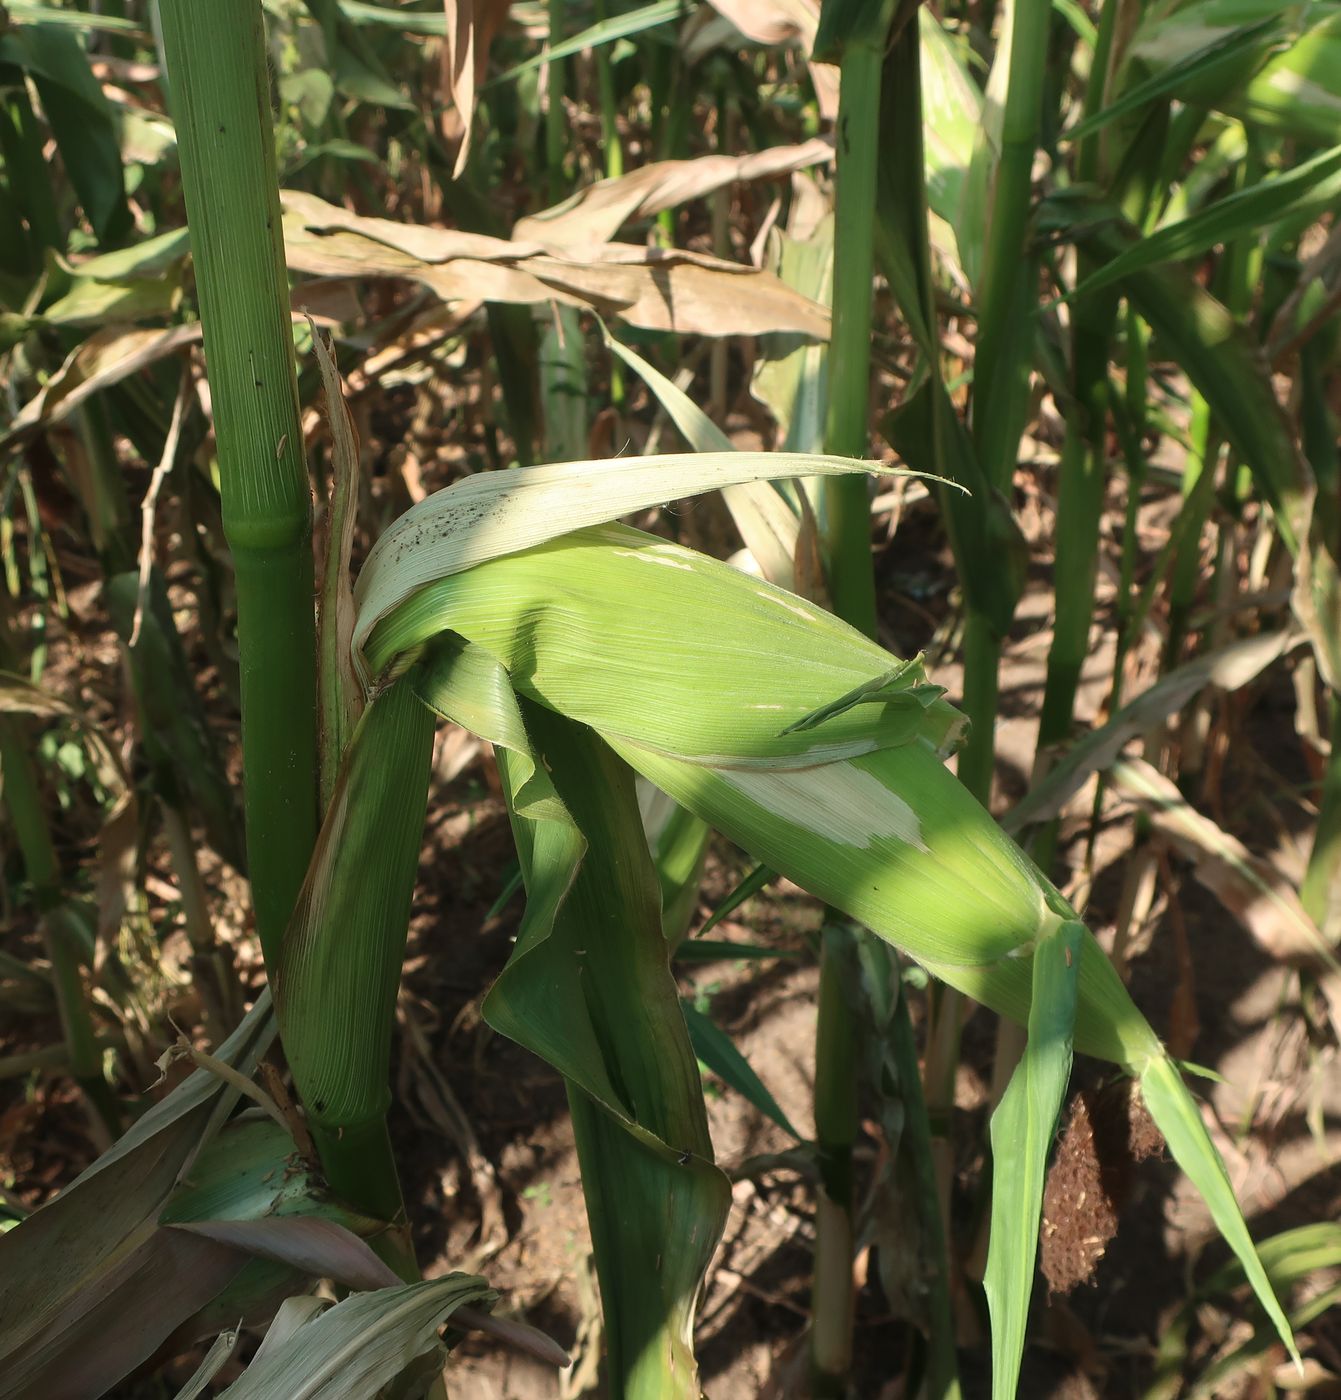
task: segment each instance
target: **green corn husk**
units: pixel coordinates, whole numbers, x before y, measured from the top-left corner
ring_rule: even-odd
[[[285,1052],[304,1103],[326,1173],[336,1193],[370,1215],[395,1222],[402,1214],[384,1118],[390,1103],[388,1077],[395,1004],[426,808],[434,721],[405,684],[397,684],[366,710],[352,736],[306,879],[272,973],[275,1006]]]
[[[444,633],[456,634],[482,675],[473,722],[469,704],[458,704],[452,717],[498,742],[486,723],[505,690],[591,727],[633,768],[746,850],[906,951],[943,980],[1016,1020],[1030,1018],[1034,950],[1075,917],[1065,902],[940,761],[962,737],[962,721],[915,661],[901,663],[825,612],[725,565],[623,526],[592,526],[514,554],[503,554],[402,593],[355,627],[369,674],[382,675]],[[1075,1047],[1121,1065],[1142,1080],[1150,1106],[1181,1165],[1199,1187],[1283,1337],[1291,1344],[1289,1327],[1260,1266],[1222,1166],[1176,1069],[1092,937],[1077,936]]]

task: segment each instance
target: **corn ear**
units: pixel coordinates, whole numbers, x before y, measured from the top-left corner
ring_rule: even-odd
[[[332,1188],[352,1204],[384,1221],[401,1215],[384,1123],[390,1100],[388,1077],[394,1010],[426,809],[434,720],[404,681],[393,686],[365,711],[346,750],[345,759],[293,917],[285,933],[273,978],[275,1006],[284,1047]]]

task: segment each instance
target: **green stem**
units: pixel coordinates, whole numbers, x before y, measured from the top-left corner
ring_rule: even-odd
[[[376,1252],[402,1278],[410,1282],[420,1277],[409,1234],[396,1164],[385,1115],[362,1124],[331,1129],[311,1119],[309,1125],[328,1184],[337,1197],[353,1204],[372,1218],[389,1222],[391,1228],[371,1241]]]
[[[1213,428],[1209,406],[1204,398],[1194,391],[1191,423],[1189,428],[1190,446],[1185,462],[1182,486],[1183,503],[1175,526],[1179,536],[1169,587],[1169,619],[1163,659],[1163,670],[1173,669],[1181,659],[1188,623],[1201,575],[1201,542],[1213,498],[1221,443]]]
[[[1056,540],[1055,630],[1049,656],[1037,747],[1040,754],[1069,735],[1080,672],[1088,651],[1089,628],[1092,623],[1100,522],[1107,476],[1108,368],[1117,314],[1117,298],[1110,293],[1077,300],[1073,305],[1072,392],[1061,459]],[[1106,0],[1101,15],[1084,106],[1085,116],[1100,111],[1105,103],[1109,61],[1119,9],[1119,0]],[[1077,161],[1077,178],[1090,183],[1101,179],[1102,140],[1097,132],[1081,143]],[[1082,282],[1095,265],[1083,256],[1078,263],[1077,279]],[[1052,832],[1044,841],[1050,848],[1056,833]]]
[[[160,10],[218,445],[224,533],[235,563],[241,680],[244,789],[249,867],[257,928],[267,965],[273,964],[309,861],[316,834],[315,648],[311,502],[301,431],[272,132],[262,10],[259,0],[161,0]]]
[[[851,1361],[855,1297],[853,1286],[854,1225],[852,1152],[858,1128],[857,1071],[858,1054],[853,1012],[845,993],[843,968],[851,959],[842,950],[857,934],[845,924],[825,927],[821,950],[815,1088],[815,1116],[820,1180],[816,1203],[816,1245],[810,1354],[812,1392],[816,1397],[843,1396]]]
[[[624,155],[617,124],[617,102],[610,45],[600,45],[595,52],[602,121],[602,130],[606,178],[619,178],[624,172]],[[597,22],[604,22],[608,17],[608,0],[595,0],[594,11]]]
[[[917,1047],[902,978],[897,977],[897,1002],[893,1011],[891,1042],[905,1111],[906,1152],[912,1168],[917,1198],[917,1217],[924,1245],[930,1331],[928,1372],[925,1392],[929,1400],[957,1400],[961,1393],[958,1377],[945,1219],[940,1204],[928,1110],[920,1075]]]
[[[558,202],[566,194],[564,167],[568,138],[564,99],[566,95],[566,61],[561,58],[548,60],[545,69],[548,89],[545,134],[549,198],[552,203]],[[549,41],[551,46],[562,41],[566,26],[566,0],[549,0]]]
[[[870,353],[875,213],[884,34],[849,40],[842,55],[840,112],[838,116],[833,309],[824,445],[827,452],[856,458],[868,451]],[[811,1381],[817,1397],[842,1394],[850,1367],[854,1312],[852,1151],[858,1131],[857,1054],[854,1019],[844,995],[836,941],[856,936],[847,927],[826,929],[821,963],[816,1051],[816,1119],[821,1171],[816,1223],[817,1234],[811,1342]],[[823,558],[834,612],[870,637],[876,636],[877,622],[867,480],[861,476],[823,479],[820,488]]]
[[[881,45],[853,43],[844,52],[841,69],[842,98],[838,120],[833,309],[825,435],[825,452],[860,458],[868,452],[870,358],[875,199],[883,54]],[[870,510],[867,478],[857,475],[824,478],[821,488],[823,543],[831,597],[836,614],[871,637],[876,635],[876,604],[870,544]]]
[[[1038,0],[1010,0],[1007,9],[1009,43],[1008,84],[1002,121],[1000,157],[995,171],[978,299],[978,328],[974,375],[973,436],[983,470],[996,490],[1008,490],[1013,473],[1027,405],[1035,300],[1034,262],[1027,248],[1034,157],[1038,144],[1052,9]]]
[[[724,421],[727,408],[728,339],[719,334],[711,340],[709,359],[709,389],[710,413]],[[711,236],[713,253],[720,258],[730,258],[730,212],[732,193],[728,187],[715,191],[710,199]],[[733,150],[732,134],[733,112],[725,79],[718,83],[716,95],[716,146],[719,154],[727,154]]]

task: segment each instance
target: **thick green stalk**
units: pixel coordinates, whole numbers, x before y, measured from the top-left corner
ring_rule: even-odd
[[[918,1199],[918,1221],[923,1241],[929,1321],[927,1376],[924,1392],[930,1400],[958,1400],[961,1394],[955,1345],[955,1328],[949,1276],[947,1226],[939,1201],[934,1145],[920,1076],[917,1046],[898,960],[894,961],[897,998],[891,1022],[891,1047],[898,1070],[899,1089],[905,1112],[903,1146],[908,1155]]]
[[[841,63],[841,105],[838,119],[833,311],[824,446],[827,453],[863,457],[868,447],[870,355],[875,204],[884,32],[848,40]],[[826,930],[821,966],[816,1051],[816,1125],[821,1166],[811,1342],[812,1387],[817,1396],[843,1394],[850,1365],[854,1312],[852,1151],[858,1130],[857,1055],[854,1020],[845,999],[838,966],[842,960],[835,942],[857,936],[847,925]],[[870,540],[870,504],[866,478],[825,478],[820,489],[823,556],[834,612],[872,638],[876,635],[877,617]]]
[[[316,835],[315,649],[311,503],[300,421],[272,134],[262,12],[259,0],[162,0],[160,8],[217,439],[224,529],[236,571],[248,860],[257,928],[267,964],[274,964]]]
[[[709,353],[709,412],[720,419],[724,419],[727,409],[727,338],[718,335],[711,342]],[[709,199],[712,249],[716,256],[728,259],[730,255],[730,236],[729,223],[731,192],[729,187],[716,190]],[[715,100],[716,109],[715,140],[717,152],[723,156],[733,151],[732,133],[733,110],[726,81],[719,68]]]
[[[994,716],[996,704],[994,617],[1008,615],[1018,593],[1011,557],[1011,521],[1002,497],[992,497],[944,389],[929,236],[919,24],[914,19],[901,30],[885,60],[881,126],[895,134],[881,159],[879,199],[880,260],[926,362],[928,410],[920,437],[932,474],[968,487],[967,495],[941,487],[941,503],[965,595],[966,621],[965,652],[984,646],[992,649],[989,664],[966,666],[966,676],[989,688],[986,695],[966,695],[970,712]],[[962,1011],[962,995],[946,987],[928,1001],[936,1024],[928,1042],[926,1093],[923,1084],[901,979],[896,978],[897,998],[892,1024],[906,1147],[917,1186],[930,1311],[927,1393],[934,1400],[951,1400],[959,1394],[950,1296],[952,1274],[941,1188],[947,1197],[953,1162],[948,1130]],[[990,790],[993,750],[991,726],[968,756],[961,750],[960,769],[984,793]],[[996,549],[981,545],[996,532]],[[983,605],[994,596],[997,614]],[[932,1103],[938,1117],[935,1131],[931,1119]]]
[[[1335,421],[1329,409],[1325,389],[1326,345],[1314,338],[1301,349],[1300,367],[1303,390],[1301,419],[1305,449],[1317,483],[1314,529],[1334,559],[1341,556],[1341,454],[1338,449]],[[1329,706],[1330,751],[1324,775],[1316,831],[1300,896],[1307,910],[1334,943],[1339,930],[1332,922],[1341,918],[1341,697],[1333,690]]]
[[[1117,607],[1117,645],[1111,689],[1106,711],[1115,714],[1122,701],[1125,660],[1136,638],[1135,625],[1139,593],[1136,581],[1136,568],[1139,549],[1138,526],[1141,495],[1147,476],[1147,463],[1143,444],[1148,418],[1147,412],[1149,327],[1132,306],[1126,308],[1127,378],[1126,393],[1116,420],[1128,478]]]
[[[1033,335],[1034,260],[1027,252],[1033,162],[1038,143],[1052,7],[1037,0],[1009,0],[1009,81],[1002,118],[1001,151],[991,194],[983,270],[978,296],[978,328],[974,374],[973,433],[981,463],[993,487],[1005,491],[1011,483],[1026,407]]]
[[[874,221],[883,45],[851,42],[845,51],[841,68],[841,105],[838,121],[834,264],[833,325],[829,355],[829,392],[826,415],[824,451],[860,458],[868,451],[870,353],[874,248]],[[869,484],[864,476],[825,478],[821,489],[823,542],[831,598],[836,614],[872,638],[876,632],[876,605],[870,546]]]
[[[1169,595],[1169,626],[1164,658],[1165,670],[1179,664],[1192,609],[1202,577],[1201,558],[1202,538],[1214,501],[1222,435],[1206,400],[1194,390],[1190,433],[1192,448],[1187,457],[1183,486],[1184,512],[1190,512],[1187,523],[1177,522],[1183,539],[1176,554]],[[1217,289],[1228,310],[1241,322],[1248,315],[1261,275],[1262,248],[1256,235],[1234,241],[1226,250],[1217,280]],[[1250,141],[1248,158],[1235,172],[1234,185],[1243,190],[1262,176],[1262,165]]]
[[[680,48],[676,46],[656,44],[651,46],[648,83],[651,96],[652,142],[656,160],[677,158],[682,152],[684,137],[692,103],[676,99],[684,65]],[[671,208],[660,211],[657,217],[657,239],[661,246],[668,248],[675,246],[676,211]]]
[[[1048,658],[1046,683],[1037,743],[1040,756],[1069,735],[1080,671],[1088,654],[1097,570],[1099,526],[1107,477],[1105,440],[1107,388],[1106,360],[1109,337],[1100,328],[1082,337],[1091,342],[1082,362],[1080,353],[1081,331],[1077,326],[1077,375],[1075,411],[1067,426],[1061,457],[1055,559],[1055,631]]]
[[[992,621],[981,613],[969,610],[965,617],[963,637],[964,679],[963,709],[972,718],[968,741],[958,755],[956,772],[960,780],[975,797],[986,806],[990,804],[995,758],[994,732],[999,690],[999,672],[1002,638]]]

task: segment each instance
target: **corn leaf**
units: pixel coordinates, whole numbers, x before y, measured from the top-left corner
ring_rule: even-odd
[[[739,1051],[730,1037],[707,1015],[699,1011],[688,998],[683,998],[681,1004],[695,1053],[706,1067],[798,1142],[802,1137],[743,1054]]]
[[[814,598],[814,592],[797,585],[808,576],[804,561],[817,551],[813,517],[808,511],[803,519],[775,485],[768,481],[744,481],[722,487],[722,495],[747,548],[767,580]],[[687,394],[635,352],[605,332],[606,346],[644,380],[694,453],[724,453],[736,450],[727,436]]]
[[[687,934],[697,905],[710,833],[705,824],[646,782],[640,780],[637,786],[640,812],[661,888],[663,933],[673,955]]]
[[[817,137],[800,144],[777,146],[739,156],[715,154],[690,159],[654,161],[620,177],[604,179],[583,187],[559,204],[519,219],[512,230],[514,239],[537,242],[550,247],[579,246],[611,240],[624,224],[645,219],[738,182],[769,179],[833,160],[833,143]]]
[[[438,1329],[462,1304],[490,1304],[496,1296],[481,1279],[459,1273],[431,1281],[353,1295],[297,1329],[281,1344],[255,1359],[241,1378],[222,1393],[230,1400],[267,1400],[280,1395],[289,1400],[364,1400],[392,1381],[420,1357],[439,1349]]]
[[[696,939],[683,943],[674,953],[674,961],[686,963],[728,961],[794,960],[809,956],[800,950],[722,940]]]
[[[66,28],[40,23],[0,35],[0,63],[11,63],[27,72],[37,89],[69,179],[100,242],[105,243],[121,240],[132,229],[132,218],[125,194],[119,138],[113,110],[90,68],[88,57],[77,35]]]
[[[200,342],[203,333],[199,324],[169,328],[130,328],[120,325],[106,327],[81,342],[0,435],[0,452],[8,449],[46,427],[61,422],[100,391],[122,381],[149,366]]]
[[[236,1096],[222,1080],[202,1070],[189,1079],[150,1113],[149,1131],[139,1126],[55,1201],[0,1238],[0,1294],[5,1326],[0,1336],[0,1395],[92,1394],[126,1374],[235,1284],[233,1320],[247,1310],[241,1299],[270,1291],[276,1282],[291,1288],[302,1283],[290,1270],[254,1265],[229,1244],[171,1228],[170,1221],[202,1218],[257,1221],[267,1216],[325,1210],[306,1171],[292,1169],[293,1142],[270,1122],[237,1121],[206,1143],[211,1117]],[[235,1044],[220,1051],[245,1067],[270,1020],[268,1004]],[[199,1075],[214,1089],[202,1093]]]
[[[359,466],[357,430],[345,401],[331,343],[310,323],[325,397],[326,415],[332,438],[330,500],[325,522],[318,619],[318,701],[320,760],[320,799],[322,811],[329,804],[345,747],[362,710],[362,695],[353,666],[352,641],[354,614],[350,564],[358,498]]]
[[[1333,5],[1314,5],[1303,11],[1306,16],[1318,15],[1318,20],[1287,46],[1282,46],[1250,80],[1240,96],[1232,98],[1225,106],[1248,122],[1288,138],[1330,146],[1336,137],[1338,109],[1341,105],[1341,11]]]
[[[1148,732],[1181,709],[1208,685],[1232,692],[1252,680],[1288,650],[1299,634],[1280,631],[1247,638],[1195,658],[1172,670],[1145,691],[1128,701],[1109,721],[1072,744],[1046,774],[1003,818],[1003,825],[1012,834],[1017,834],[1031,824],[1054,818],[1090,775],[1110,767],[1130,739]]]
[[[921,83],[924,112],[923,132],[927,202],[931,209],[950,225],[957,227],[962,207],[964,183],[982,120],[983,95],[967,70],[963,41],[949,34],[941,21],[929,9],[919,9]]]
[[[403,34],[416,34],[443,38],[447,31],[447,17],[441,9],[433,11],[414,11],[401,6],[367,3],[362,0],[339,0],[339,12],[354,25],[392,28]]]
[[[1341,1266],[1341,1223],[1322,1221],[1286,1231],[1258,1243],[1256,1251],[1276,1290],[1283,1291],[1300,1282],[1313,1272]],[[1241,1263],[1233,1261],[1204,1282],[1198,1291],[1201,1296],[1211,1298],[1240,1286],[1245,1281]]]
[[[414,280],[443,301],[487,301],[528,306],[555,301],[649,329],[719,336],[787,330],[824,340],[829,334],[828,312],[782,285],[771,274],[706,254],[612,243],[587,245],[581,255],[555,253],[537,245],[353,214],[301,191],[285,190],[283,195],[285,252],[291,269],[327,278]],[[733,307],[729,321],[720,315],[723,303]]]
[[[121,33],[140,37],[144,36],[144,29],[133,20],[111,15],[85,14],[40,3],[35,0],[13,0],[5,6],[7,13],[15,23],[64,27],[95,32]]]
[[[596,728],[638,771],[771,868],[780,870],[992,1005],[1023,1018],[1029,1005],[1028,949],[1058,898],[935,756],[954,746],[963,725],[953,710],[927,692],[920,666],[909,664],[901,687],[881,705],[851,706],[816,729],[783,735],[788,725],[889,671],[894,659],[826,612],[712,560],[621,527],[610,526],[576,534],[442,580],[408,599],[373,636],[369,656],[374,672],[447,628],[467,638],[502,667],[520,693]],[[1082,967],[1085,1048],[1123,1063],[1139,1063],[1158,1046],[1102,957]],[[639,597],[639,612],[609,607],[611,597]],[[702,706],[700,677],[712,676],[714,706]]]
[[[216,1219],[164,1222],[172,1229],[214,1241],[244,1253],[283,1265],[305,1277],[327,1278],[345,1287],[367,1289],[396,1285],[401,1281],[362,1239],[339,1221],[315,1216],[294,1215],[235,1220]]]
[[[1078,298],[1116,283],[1130,273],[1165,262],[1183,260],[1295,216],[1313,216],[1329,208],[1341,193],[1341,146],[1337,146],[1245,189],[1240,189],[1177,222],[1160,227],[1098,269],[1069,294]]]
[[[373,631],[366,649],[372,673],[379,674],[395,657],[449,628],[478,643],[506,667],[519,691],[598,729],[699,762],[796,769],[890,745],[921,741],[931,751],[950,752],[962,731],[962,718],[928,685],[921,665],[909,662],[881,706],[851,706],[819,729],[786,734],[787,727],[874,677],[885,678],[893,658],[816,606],[714,560],[625,527],[594,527],[441,579],[414,594]],[[701,705],[701,680],[713,676],[714,705]],[[638,609],[613,609],[611,598],[637,597]]]
[[[1118,761],[1111,770],[1115,790],[1142,806],[1152,827],[1192,863],[1197,881],[1212,892],[1273,959],[1327,968],[1335,975],[1341,972],[1335,953],[1304,908],[1293,883],[1267,861],[1252,855],[1241,841],[1188,803],[1175,782],[1146,761],[1135,757]]]
[[[1285,7],[1270,0],[1201,0],[1169,9],[1151,9],[1133,37],[1125,59],[1137,81],[1113,107],[1128,110],[1156,96],[1168,96],[1236,116],[1257,129],[1324,146],[1335,143],[1337,106],[1341,96],[1341,9],[1329,2]],[[1138,76],[1146,71],[1153,75],[1144,81]]]
[[[201,702],[173,616],[163,574],[156,567],[149,571],[146,605],[140,613],[141,624],[134,645],[129,644],[140,599],[140,576],[134,570],[108,578],[103,595],[113,625],[125,646],[140,723],[143,747],[160,774],[166,777],[165,791],[179,790],[200,815],[213,847],[238,871],[247,871],[240,812]]]
[[[209,1385],[231,1357],[241,1334],[241,1328],[220,1333],[184,1387],[177,1392],[173,1400],[195,1400],[206,1392]]]
[[[804,454],[739,452],[656,456],[576,462],[471,477],[429,497],[402,515],[379,539],[359,575],[354,594],[358,613],[353,639],[356,665],[366,674],[365,645],[379,621],[428,584],[504,554],[514,553],[573,531],[651,506],[744,482],[801,475],[881,470],[872,464]]]
[[[774,414],[785,450],[807,450],[822,441],[827,393],[827,347],[791,336],[775,335],[763,339],[750,390]],[[768,242],[764,262],[788,285],[823,305],[832,303],[834,222],[832,215],[827,213],[805,237],[773,230]]]
[[[993,1165],[990,1243],[984,1281],[992,1322],[993,1396],[1003,1400],[1016,1395],[1035,1269],[1047,1161],[1070,1074],[1077,1003],[1078,963],[1082,956],[1103,956],[1078,922],[1065,921],[1037,944],[1034,955],[1032,995],[1026,1049],[990,1122]]]
[[[655,0],[651,4],[603,19],[576,34],[549,46],[541,53],[501,73],[484,85],[488,88],[517,78],[547,63],[642,33],[679,18],[683,11],[683,0]]]
[[[1139,310],[1209,404],[1219,425],[1250,469],[1259,490],[1276,512],[1281,537],[1293,553],[1308,535],[1311,512],[1311,484],[1296,441],[1276,399],[1262,358],[1225,306],[1198,285],[1186,269],[1166,263],[1157,267],[1136,267],[1121,277],[1117,284]],[[1069,193],[1049,198],[1040,217],[1041,227],[1072,239],[1098,262],[1108,263],[1137,241],[1137,233],[1111,209],[1080,194]]]
[[[1295,1362],[1300,1361],[1292,1331],[1252,1242],[1240,1212],[1225,1167],[1208,1134],[1194,1099],[1186,1088],[1173,1061],[1164,1055],[1152,1059],[1139,1076],[1143,1097],[1176,1162],[1200,1192],[1223,1238],[1236,1255],[1254,1292]]]
[[[453,178],[460,178],[466,168],[472,143],[477,87],[487,68],[489,47],[496,32],[506,19],[511,0],[445,0],[445,42],[442,53],[442,72],[458,124],[459,142],[453,168]]]
[[[1258,12],[1243,23],[1222,22],[1218,27],[1206,23],[1199,6],[1184,6],[1162,22],[1147,26],[1135,35],[1127,56],[1130,64],[1146,63],[1157,67],[1153,76],[1126,87],[1119,97],[1071,130],[1071,140],[1078,141],[1096,133],[1114,121],[1169,95],[1210,105],[1212,96],[1234,86],[1265,60],[1275,42],[1288,32],[1287,15],[1278,7],[1248,6]]]

